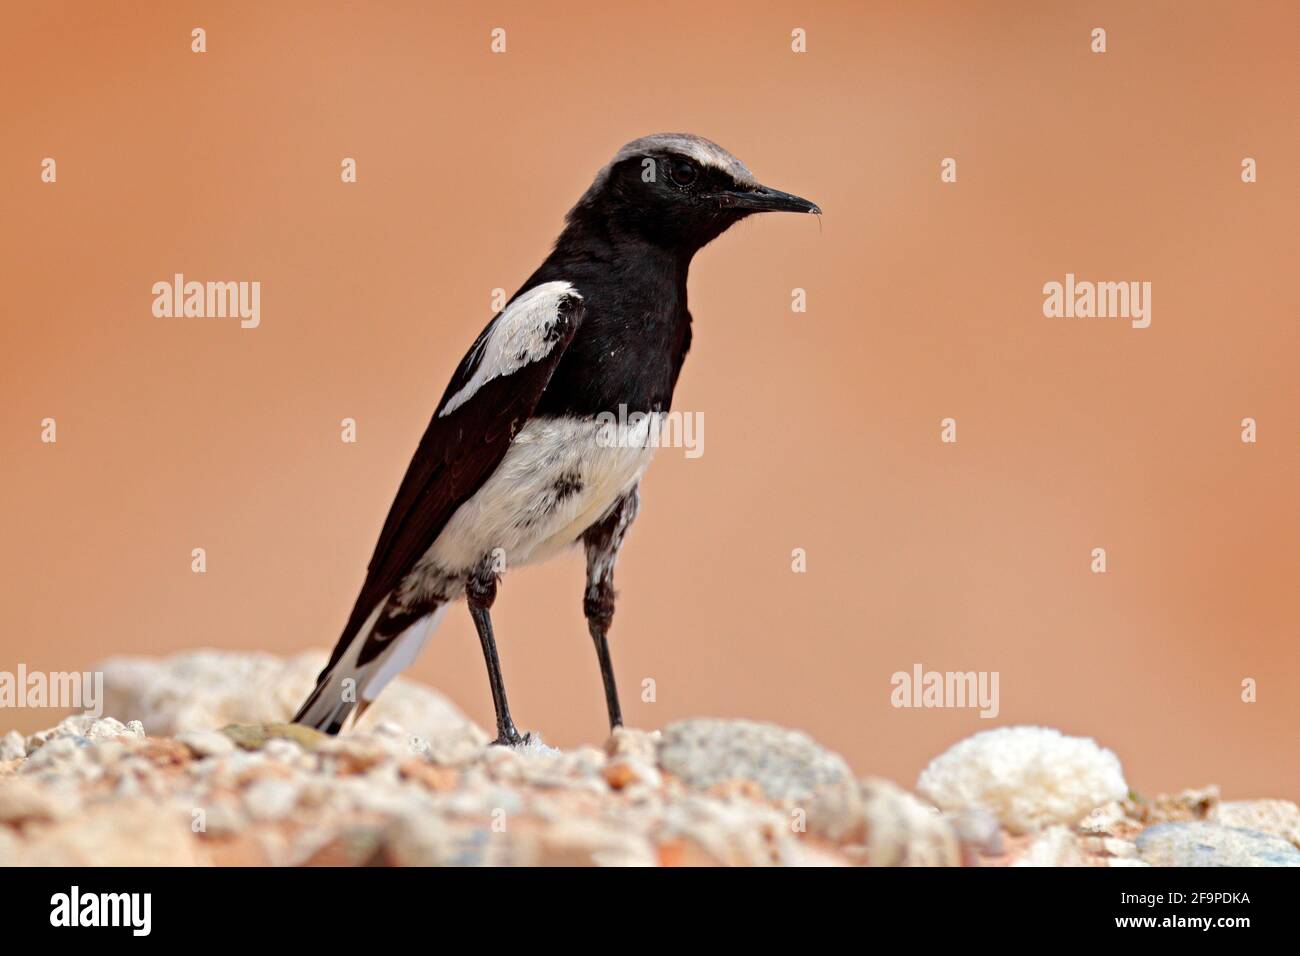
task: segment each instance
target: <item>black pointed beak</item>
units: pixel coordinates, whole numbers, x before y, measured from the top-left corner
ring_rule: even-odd
[[[792,194],[761,185],[757,185],[746,189],[730,190],[714,195],[723,207],[754,212],[776,212],[780,211],[804,213],[821,214],[821,209],[815,203]]]

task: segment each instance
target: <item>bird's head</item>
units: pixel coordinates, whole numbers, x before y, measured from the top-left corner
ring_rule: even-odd
[[[816,203],[760,184],[741,161],[713,142],[691,134],[671,133],[643,137],[624,146],[598,175],[571,214],[571,218],[590,215],[621,231],[660,245],[691,254],[742,219],[755,213],[780,211],[821,214]]]

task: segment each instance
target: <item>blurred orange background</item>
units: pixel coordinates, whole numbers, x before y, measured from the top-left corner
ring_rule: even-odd
[[[286,652],[334,645],[402,472],[454,366],[489,316],[492,289],[513,291],[545,256],[567,210],[621,143],[651,131],[691,130],[732,149],[766,183],[815,199],[825,216],[754,218],[703,251],[691,274],[695,337],[674,407],[705,415],[704,456],[661,450],[642,487],[643,510],[621,558],[613,650],[629,723],[652,728],[689,715],[746,716],[803,728],[866,772],[912,784],[926,761],[963,736],[1001,724],[1036,723],[1094,737],[1120,754],[1130,784],[1146,794],[1217,781],[1228,796],[1300,796],[1298,354],[1297,7],[1294,3],[702,4],[40,3],[4,12],[0,242],[6,300],[0,336],[0,457],[3,461],[0,669],[82,670],[108,654],[160,655],[201,646]],[[582,561],[579,554],[507,575],[494,616],[516,720],[561,747],[604,739],[605,719],[597,665],[581,616]],[[464,607],[453,610],[410,675],[438,687],[485,727],[493,714],[479,645]],[[999,671],[1002,708],[994,721],[967,710],[893,709],[890,676],[918,662],[928,669]],[[151,285],[180,271],[189,279],[262,282],[261,327],[244,331],[236,320],[154,318]],[[1152,322],[1044,318],[1042,285],[1079,279],[1152,282]],[[0,731],[54,724],[50,711],[0,712]],[[940,443],[942,418],[958,420],[958,443]],[[58,420],[58,444],[39,441],[44,417]],[[358,444],[340,441],[342,418],[358,420]],[[357,159],[358,183],[340,182],[342,158]],[[1090,572],[1092,548],[1107,549],[1108,573]],[[1239,440],[1245,416],[1258,420],[1258,444]],[[57,184],[40,182],[42,158],[57,159]],[[192,548],[207,549],[207,574],[191,573]],[[507,53],[489,52],[492,28],[506,29]],[[207,30],[207,53],[191,53],[191,28]],[[791,549],[807,549],[807,573],[791,573]],[[957,183],[939,182],[944,157],[957,159]],[[1245,156],[1258,160],[1258,183],[1240,181]],[[791,289],[807,290],[807,313],[791,313]],[[1089,51],[1096,26],[1107,29],[1108,53]],[[807,53],[791,52],[793,28],[807,30]],[[1243,679],[1257,680],[1258,702],[1241,702]],[[656,680],[657,701],[639,700],[644,678]]]

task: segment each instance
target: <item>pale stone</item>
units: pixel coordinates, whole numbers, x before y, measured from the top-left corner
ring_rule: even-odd
[[[172,736],[185,731],[211,731],[233,724],[274,724],[288,721],[315,686],[316,677],[329,656],[323,652],[308,652],[286,660],[263,654],[203,650],[181,654],[165,660],[123,657],[108,659],[97,668],[104,672],[105,712],[142,721],[155,735]],[[388,721],[426,739],[443,760],[464,759],[468,752],[486,745],[491,739],[436,691],[399,678],[390,685],[358,724],[361,731]]]
[[[1142,832],[1136,842],[1140,858],[1153,866],[1202,867],[1300,867],[1300,851],[1284,838],[1252,830],[1225,826],[1206,822],[1161,823]]]
[[[1232,801],[1220,803],[1209,813],[1210,821],[1227,826],[1250,829],[1282,837],[1300,848],[1300,809],[1293,801],[1277,799],[1248,801]]]
[[[664,729],[658,750],[658,765],[693,789],[705,789],[734,780],[754,781],[769,799],[807,799],[824,786],[852,781],[852,773],[843,758],[820,746],[806,734],[774,725],[745,720],[700,718],[673,723]]]
[[[10,731],[0,739],[0,763],[26,757],[27,753],[25,738],[16,731]]]
[[[283,819],[291,813],[297,801],[300,789],[296,783],[273,777],[269,777],[254,782],[244,793],[244,805],[247,813],[252,819],[260,821],[271,821]]]
[[[21,777],[15,777],[0,781],[0,823],[16,825],[34,821],[50,821],[63,819],[76,813],[79,802],[73,794],[64,790],[43,786],[34,780]]]
[[[24,844],[17,854],[19,865],[115,867],[189,866],[203,862],[186,822],[179,813],[159,813],[158,808],[150,803],[120,803],[68,820],[40,831]]]
[[[1050,728],[1019,726],[981,732],[961,741],[927,765],[916,784],[918,792],[942,809],[951,812],[980,808],[993,812],[1011,833],[1031,832],[1059,824],[1072,825],[1095,808],[1110,801],[1122,799],[1128,791],[1117,756],[1088,738],[1068,737]]]
[[[1076,836],[1068,827],[1057,825],[1048,828],[1035,836],[1031,844],[1013,863],[1014,867],[1073,867],[1086,865]]]
[[[228,735],[215,731],[190,731],[176,735],[177,741],[188,747],[196,756],[203,757],[218,756],[229,753],[235,749],[236,745]]]

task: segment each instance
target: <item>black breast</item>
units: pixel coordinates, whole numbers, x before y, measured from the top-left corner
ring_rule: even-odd
[[[552,256],[519,291],[547,281],[569,281],[584,300],[585,318],[557,367],[534,414],[548,416],[591,416],[604,412],[619,413],[619,406],[626,406],[627,413],[669,410],[672,394],[690,343],[691,318],[686,306],[685,273],[671,258],[639,253],[594,261],[563,261],[563,257]]]

